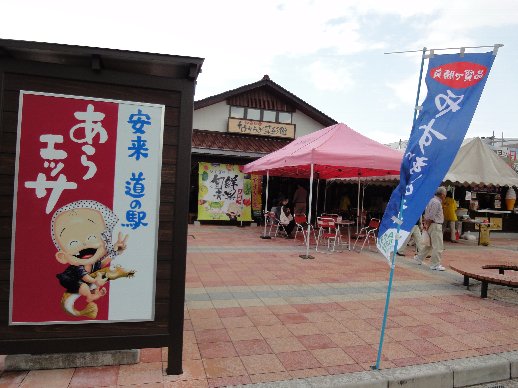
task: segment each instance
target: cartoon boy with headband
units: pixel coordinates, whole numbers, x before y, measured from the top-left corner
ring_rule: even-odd
[[[55,255],[56,260],[60,263],[68,266],[64,272],[56,275],[60,283],[66,290],[61,301],[64,311],[74,316],[84,316],[95,320],[99,307],[93,302],[106,294],[106,289],[103,287],[107,281],[125,277],[133,277],[135,271],[127,271],[118,265],[112,270],[109,265],[113,258],[123,252],[127,247],[128,235],[118,234],[118,239],[112,247],[112,237],[113,229],[118,221],[118,217],[109,208],[98,202],[91,200],[80,200],[64,206],[54,213],[51,223],[51,236],[58,251]],[[87,306],[82,310],[77,310],[74,306],[75,301],[82,296],[86,298]]]

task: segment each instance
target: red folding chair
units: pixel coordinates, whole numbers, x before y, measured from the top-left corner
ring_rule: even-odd
[[[377,233],[380,224],[380,220],[376,218],[371,218],[368,225],[360,229],[356,236],[356,240],[354,244],[353,249],[354,251],[358,240],[363,239],[362,246],[358,252],[362,251],[364,247],[366,242],[367,242],[370,250],[370,240],[372,239],[375,246],[377,239]]]
[[[321,218],[331,218],[336,222],[339,216],[338,214],[333,214],[323,213],[321,216]]]
[[[318,233],[316,241],[316,251],[318,251],[319,244],[322,240],[327,242],[327,253],[335,251],[336,244],[339,237],[339,231],[336,224],[335,220],[333,218],[329,218],[317,217],[317,221]],[[332,250],[331,247],[331,239],[333,241]]]
[[[299,214],[294,216],[294,221],[296,225],[296,229],[294,237],[296,240],[298,232],[302,232],[304,240],[304,244],[307,244],[307,229],[308,225],[307,222],[307,218],[305,214]],[[313,231],[313,233],[315,240],[317,239],[315,233],[315,231],[312,225],[310,225],[310,231]]]

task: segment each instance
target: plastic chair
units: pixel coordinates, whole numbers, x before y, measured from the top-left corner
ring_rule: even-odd
[[[377,232],[380,224],[380,220],[376,218],[371,218],[368,225],[360,229],[360,230],[356,235],[356,240],[354,244],[353,249],[354,251],[359,238],[364,240],[360,249],[358,252],[362,251],[364,247],[366,242],[367,242],[370,250],[370,239],[373,239],[375,244],[377,239]]]
[[[335,251],[336,243],[339,238],[338,229],[334,219],[330,218],[317,217],[318,234],[316,241],[316,251],[318,251],[318,247],[321,240],[327,240],[327,253]],[[333,239],[333,243],[332,250],[330,244]]]
[[[294,216],[294,221],[296,225],[296,228],[294,237],[296,240],[298,232],[302,232],[304,240],[304,244],[307,244],[307,226],[308,226],[307,222],[307,218],[305,214],[299,214]],[[317,239],[315,233],[315,231],[312,225],[310,225],[310,231],[313,231],[313,233],[315,240]]]

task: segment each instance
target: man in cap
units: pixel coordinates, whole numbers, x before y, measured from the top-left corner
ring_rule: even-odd
[[[426,258],[431,250],[431,264],[430,269],[440,271],[444,271],[445,269],[441,264],[441,258],[443,250],[443,236],[442,225],[444,221],[444,216],[442,206],[443,201],[446,197],[447,190],[444,186],[440,186],[436,191],[434,197],[429,202],[425,209],[423,225],[423,230],[426,230],[430,236],[430,246],[423,246],[421,251],[414,257],[420,266],[424,258]]]

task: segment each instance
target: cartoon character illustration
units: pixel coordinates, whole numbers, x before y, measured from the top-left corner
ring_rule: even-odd
[[[130,278],[134,276],[135,271],[128,271],[120,266],[110,267],[110,262],[127,248],[128,235],[124,236],[120,232],[116,242],[112,246],[112,237],[113,229],[118,221],[118,217],[107,206],[92,200],[80,200],[64,206],[54,213],[51,223],[51,235],[57,250],[55,257],[58,262],[68,266],[64,272],[56,275],[60,283],[66,290],[61,300],[61,304],[64,311],[74,316],[83,316],[88,318],[95,319],[98,312],[98,305],[94,302],[106,294],[106,290],[103,286],[110,280],[126,277]],[[74,304],[81,296],[85,297],[87,305],[81,310],[75,309]]]
[[[227,209],[226,214],[229,218],[230,221],[237,221],[238,219],[241,215],[242,210],[241,206],[234,202],[230,202],[232,203],[229,203]]]

